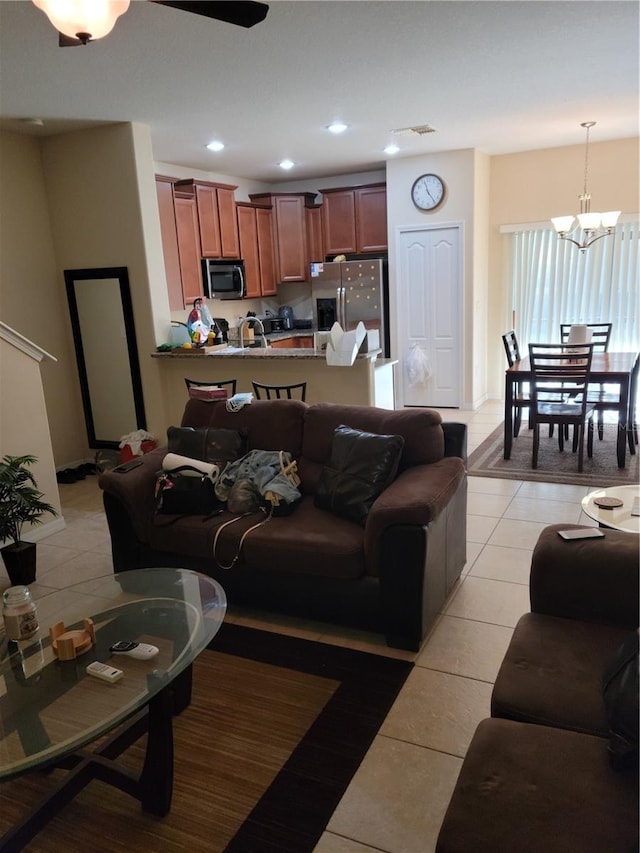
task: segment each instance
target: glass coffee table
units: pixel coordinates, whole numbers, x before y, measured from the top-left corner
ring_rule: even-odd
[[[592,491],[582,499],[582,511],[601,526],[627,532],[640,533],[640,516],[631,515],[631,509],[635,498],[640,496],[640,485],[626,485]],[[594,500],[600,498],[614,498],[622,501],[622,505],[614,508],[603,508],[594,503]]]
[[[226,612],[226,596],[221,586],[210,577],[188,570],[160,568],[134,570],[86,581],[47,595],[37,601],[40,631],[27,641],[7,641],[0,625],[0,783],[33,769],[65,768],[69,771],[51,794],[0,839],[0,850],[19,850],[35,836],[50,818],[93,778],[106,781],[140,800],[143,811],[162,817],[170,810],[173,782],[173,750],[172,717],[189,705],[191,690],[191,664],[217,633]],[[67,630],[81,629],[87,616],[94,622],[96,642],[87,652],[71,661],[57,660],[49,638],[49,628],[62,620]],[[144,733],[148,734],[144,765],[139,777],[118,765],[115,759]],[[159,654],[146,661],[110,654],[110,646],[119,640],[132,640],[158,646]],[[124,676],[113,685],[87,675],[86,666],[96,660],[122,670]],[[102,737],[94,751],[83,748]]]

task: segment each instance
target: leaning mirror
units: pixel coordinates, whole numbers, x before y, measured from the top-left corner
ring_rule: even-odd
[[[121,437],[138,429],[146,429],[146,423],[127,267],[64,270],[64,272],[89,446],[93,448],[118,448]]]

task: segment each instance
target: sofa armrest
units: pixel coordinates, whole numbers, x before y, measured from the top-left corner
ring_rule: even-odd
[[[385,530],[395,525],[407,525],[426,526],[439,516],[442,511],[453,498],[460,484],[467,475],[463,459],[453,456],[444,458],[435,463],[414,466],[400,473],[376,500],[367,516],[364,541],[365,559],[368,573],[379,576],[380,542]]]
[[[140,457],[141,465],[123,473],[108,471],[100,475],[98,482],[99,486],[103,491],[116,499],[122,504],[130,518],[137,537],[142,542],[146,542],[148,538],[148,525],[153,519],[155,512],[155,485],[157,473],[162,467],[162,461],[167,451],[166,446],[154,450]]]
[[[606,528],[603,539],[562,540],[558,535],[559,530],[578,527],[581,525],[557,524],[546,527],[542,532],[533,552],[530,581],[531,612],[597,623],[636,627],[638,623],[638,600],[639,536]]]
[[[467,458],[467,425],[463,423],[453,422],[443,422],[442,427],[444,432],[445,442],[445,457],[456,456],[462,459],[466,462]]]

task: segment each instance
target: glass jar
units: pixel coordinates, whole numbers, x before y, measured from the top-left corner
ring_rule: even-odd
[[[3,592],[3,614],[7,640],[22,640],[30,638],[37,632],[39,627],[35,602],[32,599],[28,586],[11,586]]]

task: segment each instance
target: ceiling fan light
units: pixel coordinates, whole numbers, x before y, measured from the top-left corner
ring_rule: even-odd
[[[570,232],[573,226],[574,220],[574,215],[566,216],[552,218],[552,223],[554,228],[557,233],[562,234]]]
[[[589,212],[587,213],[582,213],[578,214],[578,219],[580,226],[583,230],[587,230],[592,231],[596,230],[600,227],[601,219],[601,214],[597,212]]]
[[[94,40],[104,37],[112,30],[118,17],[128,10],[130,0],[33,0],[34,4],[46,14],[52,24],[58,31],[71,38],[77,38],[80,33],[89,35],[90,39]]]
[[[618,219],[621,214],[621,211],[609,211],[602,214],[602,228],[613,228],[616,226]]]

